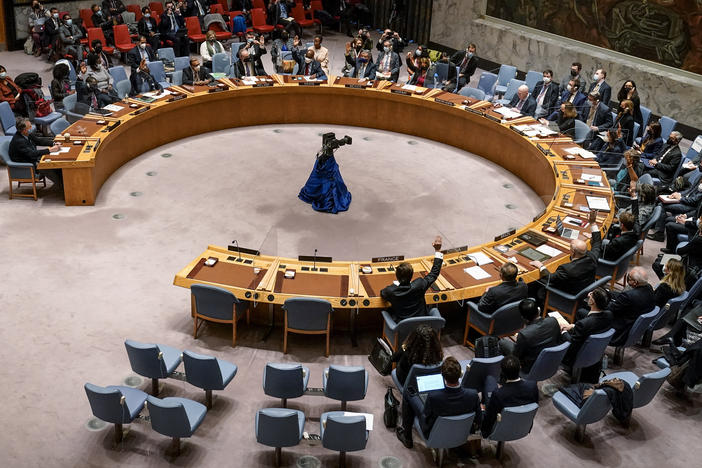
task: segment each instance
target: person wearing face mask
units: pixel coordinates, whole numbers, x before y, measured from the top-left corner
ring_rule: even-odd
[[[142,60],[149,62],[156,60],[156,55],[153,49],[149,44],[146,36],[142,35],[139,38],[139,42],[127,53],[126,60],[127,64],[131,66],[132,73],[137,70]]]
[[[567,74],[563,76],[559,82],[560,84],[560,93],[562,94],[566,91],[567,85],[571,80],[578,80],[580,84],[580,91],[585,95],[585,90],[589,89],[588,84],[587,78],[581,74],[582,66],[581,62],[573,62]]]
[[[292,51],[294,42],[293,38],[290,37],[287,31],[283,30],[278,38],[275,39],[271,48],[271,59],[277,73],[281,73],[284,72],[283,63],[283,52]]]
[[[14,111],[15,105],[21,94],[21,89],[8,75],[4,66],[0,66],[0,100],[7,102]]]
[[[674,242],[675,253],[682,257],[682,261],[686,268],[686,284],[688,291],[702,274],[702,204],[699,204],[694,216],[679,215],[674,224],[668,223],[666,226],[666,237]],[[688,234],[688,244],[677,246],[677,234]],[[660,269],[653,268],[658,273]]]
[[[596,161],[602,166],[611,166],[618,165],[622,159],[623,155],[627,148],[625,143],[621,136],[621,132],[619,132],[618,128],[611,128],[606,131],[607,143],[603,142],[601,138],[596,146],[595,144],[590,146],[590,151],[596,154]]]
[[[586,149],[590,149],[590,145],[599,138],[599,133],[605,131],[613,126],[613,121],[611,113],[608,107],[602,102],[600,94],[594,91],[588,95],[588,103],[584,110],[582,115],[586,117],[585,121],[590,129],[584,141],[581,146]]]
[[[392,41],[386,40],[383,44],[382,52],[378,55],[376,73],[376,78],[380,80],[388,80],[393,82],[397,82],[399,78],[399,73],[401,65],[401,61],[398,54],[392,50]]]
[[[418,62],[421,57],[428,57],[428,52],[425,45],[419,45],[415,51],[407,53],[405,62],[408,70],[408,80],[409,82],[413,75],[417,70],[418,68]]]
[[[314,54],[314,60],[319,62],[325,75],[328,76],[330,75],[329,66],[329,55],[327,47],[322,46],[323,38],[321,35],[315,35],[313,45],[310,49]]]
[[[224,47],[220,42],[216,40],[216,36],[215,31],[209,30],[206,35],[206,41],[203,42],[200,47],[200,54],[202,57],[203,65],[209,68],[212,68],[212,57],[217,53],[222,53],[225,51]]]
[[[210,70],[205,67],[202,67],[198,59],[194,57],[190,59],[190,66],[184,69],[183,70],[182,83],[185,85],[206,85],[214,80],[210,75]]]
[[[112,66],[112,62],[110,57],[103,49],[103,45],[101,39],[95,39],[90,43],[94,53],[98,55],[103,66],[108,69]]]
[[[702,180],[698,179],[695,184],[682,193],[676,192],[669,196],[678,201],[673,204],[663,205],[665,216],[662,216],[656,224],[656,230],[649,234],[649,238],[659,241],[666,240],[666,247],[662,249],[663,253],[674,253],[676,245],[678,244],[677,235],[682,234],[691,235],[684,223],[690,219],[696,219],[702,205]]]
[[[543,79],[536,84],[532,93],[532,96],[536,102],[535,118],[539,119],[548,116],[555,110],[557,110],[558,94],[559,87],[557,83],[552,82],[553,72],[549,69],[543,70]]]
[[[613,293],[609,308],[613,316],[613,321],[611,326],[615,329],[615,333],[610,343],[611,346],[619,346],[625,342],[632,325],[639,316],[652,311],[655,306],[655,296],[652,286],[648,283],[646,270],[642,267],[638,266],[630,269],[626,276],[626,283],[628,288],[619,293]]]
[[[508,106],[519,112],[523,115],[533,117],[536,109],[536,103],[533,97],[530,96],[528,86],[522,85],[518,88],[517,92],[508,104]]]
[[[59,38],[63,46],[64,53],[70,55],[74,58],[74,61],[79,61],[83,59],[84,53],[84,49],[79,40],[84,36],[81,30],[77,25],[73,24],[70,14],[64,14],[62,19],[63,23],[59,29]]]
[[[370,51],[366,50],[361,51],[354,68],[352,77],[360,79],[375,80],[376,78],[376,65],[372,63]]]
[[[251,59],[255,64],[256,69],[261,71],[260,75],[264,75],[266,74],[261,57],[267,53],[267,50],[265,46],[265,39],[263,35],[256,36],[253,31],[248,31],[246,35],[246,44],[242,47],[247,50]]]
[[[256,62],[250,54],[250,49],[240,48],[238,54],[239,60],[234,65],[234,73],[235,77],[240,78],[248,76],[261,76],[266,74],[262,68],[257,67]]]
[[[350,76],[354,68],[362,50],[363,41],[359,36],[350,42],[347,42],[345,46],[345,61],[344,66],[341,73],[345,76]]]
[[[573,79],[568,82],[558,101],[558,105],[561,106],[566,103],[572,104],[577,114],[577,118],[583,121],[586,119],[582,115],[583,109],[588,98],[580,91],[581,86],[577,79]],[[558,115],[558,111],[553,111],[546,119],[550,121],[556,120]]]
[[[114,24],[123,24],[124,22],[121,14],[127,10],[124,4],[121,0],[102,0],[102,9],[104,13],[113,20]]]
[[[299,38],[296,38],[294,42],[294,48],[292,52],[293,58],[298,64],[298,74],[306,76],[313,79],[326,80],[327,78],[319,62],[314,59],[314,51],[310,49],[303,52]]]
[[[30,132],[32,125],[29,119],[22,117],[17,117],[15,121],[17,131],[13,136],[10,142],[8,152],[11,161],[19,163],[32,163],[35,174],[43,175],[50,179],[58,189],[62,186],[61,170],[47,170],[37,171],[37,165],[43,156],[47,155],[51,152],[56,152],[60,150],[60,145],[54,145],[49,148],[38,149],[30,137]]]
[[[434,70],[428,57],[420,57],[417,63],[417,70],[411,77],[407,84],[430,88],[434,86]]]
[[[162,87],[150,73],[145,59],[142,59],[137,70],[131,73],[130,78],[131,89],[130,90],[130,96],[135,96],[145,92],[158,91],[158,92],[162,91]]]
[[[478,66],[478,59],[476,55],[477,46],[473,43],[469,43],[465,50],[458,51],[450,57],[450,62],[448,79],[448,83],[443,89],[453,91],[456,87],[456,78],[458,86],[456,93],[470,81]],[[455,67],[459,68],[457,78]]]
[[[661,180],[657,185],[661,186],[661,190],[665,190],[672,184],[674,176],[682,158],[682,154],[680,149],[679,144],[682,139],[680,132],[675,131],[671,132],[666,144],[654,158],[648,160],[646,172],[651,174],[652,177]]]
[[[402,53],[406,44],[397,32],[394,32],[390,29],[386,29],[381,36],[378,41],[376,45],[376,49],[380,52],[384,52],[385,46],[386,48],[385,42],[389,40],[390,44],[391,50],[398,55]]]
[[[103,11],[101,5],[94,4],[90,7],[93,13],[91,18],[93,23],[94,27],[102,29],[106,40],[108,43],[113,44],[114,43],[113,34],[113,18],[111,17]]]
[[[53,7],[50,10],[50,16],[44,25],[45,27],[44,33],[45,37],[44,43],[52,48],[48,58],[50,62],[52,62],[60,57],[59,50],[62,50],[62,44],[59,37],[59,30],[62,24],[59,18],[59,13],[57,8]]]
[[[589,92],[598,92],[601,98],[601,102],[608,107],[611,99],[611,88],[609,84],[605,81],[607,75],[605,70],[598,68],[593,75],[593,83],[590,84]]]
[[[87,57],[87,65],[85,62],[81,63],[79,70],[78,77],[84,84],[84,93],[83,97],[78,90],[78,84],[75,85],[78,92],[78,101],[88,105],[93,109],[97,109],[92,101],[91,94],[93,90],[93,82],[95,85],[94,87],[97,92],[96,96],[98,103],[98,108],[102,108],[105,105],[118,101],[119,97],[113,87],[114,80],[107,70],[102,64],[98,55],[94,53],[89,53]]]
[[[292,16],[292,9],[295,4],[293,0],[270,0],[268,7],[268,20],[271,25],[282,25],[286,31],[287,30],[290,36],[294,36],[303,37],[303,32],[302,27],[296,22]]]
[[[165,4],[165,10],[161,16],[161,20],[159,26],[162,39],[173,41],[173,48],[176,56],[185,56],[189,55],[188,47],[189,45],[185,21],[179,8],[175,8],[173,1],[167,1]]]
[[[160,34],[156,20],[152,15],[149,6],[142,7],[142,17],[137,24],[138,34],[145,37],[152,50],[157,50],[160,46]]]
[[[640,107],[640,98],[634,80],[626,80],[617,94],[617,99],[620,104],[626,100],[632,101],[633,109],[632,115],[635,122],[639,123],[641,127],[643,124],[643,119]]]
[[[42,51],[46,46],[42,38],[45,28],[45,24],[47,20],[47,12],[38,0],[34,0],[32,3],[32,9],[28,16],[28,30],[31,35],[34,45],[34,56],[38,56],[41,55]]]

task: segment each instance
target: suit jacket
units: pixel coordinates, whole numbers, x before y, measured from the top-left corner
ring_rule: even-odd
[[[51,17],[45,21],[45,33],[48,37],[50,41],[54,41],[58,37],[59,33],[59,29],[62,24],[58,19]]]
[[[198,6],[197,8],[196,0],[187,0],[185,10],[186,8],[186,16],[193,16],[197,17],[202,18],[207,14],[208,14],[210,1],[206,0],[197,0],[200,4],[203,11],[201,15]]]
[[[527,96],[521,110],[521,114],[529,116],[534,117],[536,109],[536,103],[535,99],[531,96]],[[518,95],[516,93],[512,99],[507,106],[514,108],[515,110],[520,100]]]
[[[610,128],[613,126],[613,121],[611,112],[609,108],[601,101],[596,109],[594,117],[592,123],[592,125],[596,126],[600,132]],[[583,121],[587,122],[589,115],[591,107],[587,100],[583,108]]]
[[[505,281],[491,288],[483,294],[478,304],[479,310],[484,313],[489,314],[493,313],[502,306],[509,303],[519,301],[526,298],[528,294],[528,287],[526,283],[521,280],[517,281]]]
[[[390,80],[394,82],[397,82],[399,78],[399,73],[401,65],[401,61],[399,55],[393,51],[390,51],[390,71],[391,75]],[[382,64],[386,54],[384,51],[381,51],[378,56],[376,62],[376,71],[382,71]]]
[[[548,115],[558,108],[559,91],[559,87],[557,83],[551,82],[547,87],[544,97],[542,108],[545,110],[545,115]],[[538,97],[544,86],[544,81],[539,81],[535,86],[531,96],[537,104],[538,108]]]
[[[600,256],[601,248],[601,232],[592,232],[591,249],[582,257],[565,264],[560,265],[552,275],[545,268],[541,272],[542,278],[548,278],[548,284],[555,288],[570,294],[577,294],[594,281],[597,264],[597,260]]]
[[[435,69],[432,65],[427,71],[424,77],[423,84],[419,85],[419,79],[422,75],[422,71],[418,70],[411,76],[407,83],[408,84],[421,86],[429,88],[434,88],[434,79]]]
[[[702,268],[702,236],[699,235],[699,231],[690,237],[688,244],[677,249],[677,253],[682,256],[683,263],[688,267],[688,272],[690,267]],[[695,219],[686,223],[686,227],[691,230],[698,216]]]
[[[516,343],[513,351],[513,355],[519,358],[523,372],[528,373],[542,349],[555,346],[561,343],[561,334],[560,327],[557,320],[552,317],[548,316],[544,318],[540,317],[530,323],[518,333]]]
[[[468,413],[475,412],[474,427],[478,427],[482,418],[482,411],[480,405],[480,401],[477,390],[459,387],[449,387],[439,390],[428,392],[426,401],[422,413],[418,415],[419,424],[426,437],[428,436],[436,420],[440,416],[454,416]]]
[[[113,29],[113,24],[112,20],[107,11],[101,11],[102,14],[93,13],[91,17],[94,27],[103,29],[104,30],[109,30]]]
[[[142,16],[142,17],[137,24],[138,34],[149,38],[150,36],[149,31],[159,34],[159,27],[154,17],[147,18]],[[151,24],[151,30],[148,29],[147,23]]]
[[[559,82],[560,86],[561,93],[567,92],[567,86],[570,80],[578,79],[580,85],[579,89],[582,90],[580,91],[589,89],[588,82],[582,75],[578,75],[574,77],[569,73],[563,76]]]
[[[671,144],[666,144],[655,157],[658,162],[653,171],[656,174],[651,174],[660,179],[662,185],[670,185],[673,181],[673,177],[679,165],[682,158],[682,154],[678,145],[675,145],[671,150]]]
[[[622,137],[626,143],[627,147],[631,147],[633,144],[635,135],[634,134],[634,117],[628,113],[626,114],[622,114],[614,123],[614,127],[621,126]]]
[[[598,313],[590,313],[585,317],[575,322],[574,327],[570,332],[566,332],[562,334],[563,339],[571,343],[562,362],[568,366],[572,366],[580,349],[589,336],[607,331],[611,328],[613,318],[612,314],[609,310],[605,310]]]
[[[37,149],[36,145],[29,138],[24,136],[18,131],[12,138],[9,145],[9,157],[13,162],[24,163],[32,163],[36,170],[36,165],[43,155],[49,154],[49,148]]]
[[[170,18],[165,11],[161,16],[159,26],[161,33],[166,34],[170,34],[172,26]],[[183,32],[187,32],[185,21],[182,14],[178,14],[174,11],[173,15],[176,23],[178,27],[178,33],[182,34]]]
[[[609,243],[604,246],[602,253],[602,258],[606,260],[615,260],[619,258],[627,251],[636,245],[641,235],[639,220],[638,199],[632,199],[632,213],[634,217],[634,228],[630,231],[624,232],[610,241]]]
[[[310,76],[314,74],[317,79],[321,79],[323,80],[327,78],[321,66],[320,62],[313,60],[309,65],[309,73],[305,73],[306,65],[305,59],[306,49],[303,53],[300,49],[296,48],[292,50],[293,59],[297,62],[299,67],[298,72],[299,75],[306,75]]]
[[[116,14],[120,14],[126,10],[126,8],[121,0],[102,0],[102,9],[106,14],[111,15]],[[116,11],[111,11],[112,8]]]
[[[131,72],[130,79],[131,86],[130,95],[135,96],[143,92],[155,91],[156,90],[161,91],[162,87],[155,79],[150,73],[143,73],[138,70]],[[148,86],[148,89],[144,90],[144,85]]]
[[[126,61],[130,66],[133,72],[138,68],[141,61],[141,55],[140,50],[138,45],[137,45],[127,52],[126,57]],[[156,61],[156,56],[151,46],[147,44],[145,49],[145,53],[147,57],[147,62]]]
[[[601,102],[608,107],[611,99],[611,95],[612,91],[610,85],[604,80],[600,85],[599,91],[598,91],[601,97]],[[597,81],[593,83],[591,83],[589,88],[588,93],[593,91],[597,85]]]
[[[182,83],[186,85],[193,85],[195,81],[199,81],[204,80],[211,81],[213,80],[210,76],[211,71],[205,66],[201,66],[197,78],[193,69],[190,66],[183,69],[182,79]]]
[[[616,139],[612,148],[610,148],[608,143],[605,143],[597,154],[596,161],[601,165],[615,165],[621,161],[624,153],[627,150],[625,142],[621,139]]]
[[[253,44],[250,46],[244,46],[249,52],[251,58],[255,60],[255,65],[258,71],[258,75],[266,75],[263,63],[261,57],[267,53],[266,47],[261,47],[257,44]]]
[[[234,68],[234,73],[235,77],[240,78],[246,76],[246,71],[244,63],[239,59],[234,65],[233,70]],[[253,62],[255,63],[251,63],[254,75],[255,76],[261,76],[266,74],[264,69],[258,67],[257,63]]]
[[[613,313],[613,321],[612,326],[616,331],[612,341],[616,342],[618,338],[623,337],[625,338],[634,322],[639,316],[652,311],[655,306],[655,295],[653,289],[649,284],[626,290],[618,294],[614,294],[608,308]]]
[[[482,423],[481,431],[484,438],[488,437],[491,433],[494,427],[497,416],[504,408],[523,405],[533,403],[537,403],[539,399],[539,391],[536,382],[521,379],[515,382],[509,382],[504,384],[492,393],[488,401]]]
[[[418,278],[408,284],[403,284],[397,285],[393,284],[381,290],[381,297],[391,303],[393,316],[397,320],[401,320],[407,318],[426,315],[426,304],[424,296],[427,290],[439,275],[443,261],[443,258],[435,257],[431,271],[424,277]]]
[[[269,24],[275,25],[279,24],[286,24],[281,17],[281,8],[280,3],[285,3],[287,17],[292,17],[292,9],[296,3],[289,0],[280,0],[282,1],[276,4],[270,3],[268,7],[268,19]]]
[[[376,64],[371,62],[372,63],[361,64],[357,59],[355,66],[352,78],[366,78],[369,80],[376,80]],[[364,64],[365,68],[361,75],[361,69]]]
[[[62,43],[70,45],[75,44],[79,44],[80,40],[83,36],[82,32],[78,26],[74,24],[70,25],[64,24],[59,28],[59,36]]]
[[[478,60],[476,55],[473,55],[468,61],[464,68],[462,69],[466,82],[470,81],[471,77],[475,72],[477,68],[478,64]],[[467,53],[465,49],[453,54],[450,58],[451,65],[455,70],[455,67],[460,67],[465,59]],[[454,69],[453,79],[456,78]]]

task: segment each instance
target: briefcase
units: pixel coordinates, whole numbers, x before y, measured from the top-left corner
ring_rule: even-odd
[[[392,362],[391,358],[392,354],[390,347],[384,338],[377,338],[373,348],[368,358],[371,363],[374,367],[382,376],[386,376],[390,374],[392,369]]]

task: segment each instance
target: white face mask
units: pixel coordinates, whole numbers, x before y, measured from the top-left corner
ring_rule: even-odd
[[[67,18],[66,23],[68,26],[72,25],[72,19],[68,19]]]
[[[390,52],[390,47],[384,47],[383,51],[384,49],[384,53],[385,51],[386,53]]]
[[[595,73],[593,76],[593,80],[595,81],[599,81],[600,77],[598,73]]]
[[[55,20],[56,19],[59,17],[58,13],[53,13],[52,16]]]
[[[141,49],[145,49],[146,47],[146,43],[140,43],[139,46]]]
[[[305,62],[308,64],[312,62],[313,60],[313,59],[309,57],[305,57]]]
[[[5,79],[7,75],[7,73],[5,72],[0,72],[0,79]]]
[[[572,87],[569,83],[567,86],[567,90],[568,92],[572,92]]]
[[[147,18],[150,18],[150,13],[145,13],[143,16]]]
[[[549,84],[551,80],[551,78],[549,77],[544,77],[543,80],[544,84]]]
[[[702,192],[702,185],[701,183],[698,187],[698,191]],[[4,78],[5,73],[0,73],[0,78]]]

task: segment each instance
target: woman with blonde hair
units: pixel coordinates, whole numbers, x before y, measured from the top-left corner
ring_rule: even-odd
[[[681,261],[677,259],[671,258],[663,267],[664,276],[654,292],[656,305],[662,309],[669,300],[681,294],[686,290],[685,275],[685,267]]]

